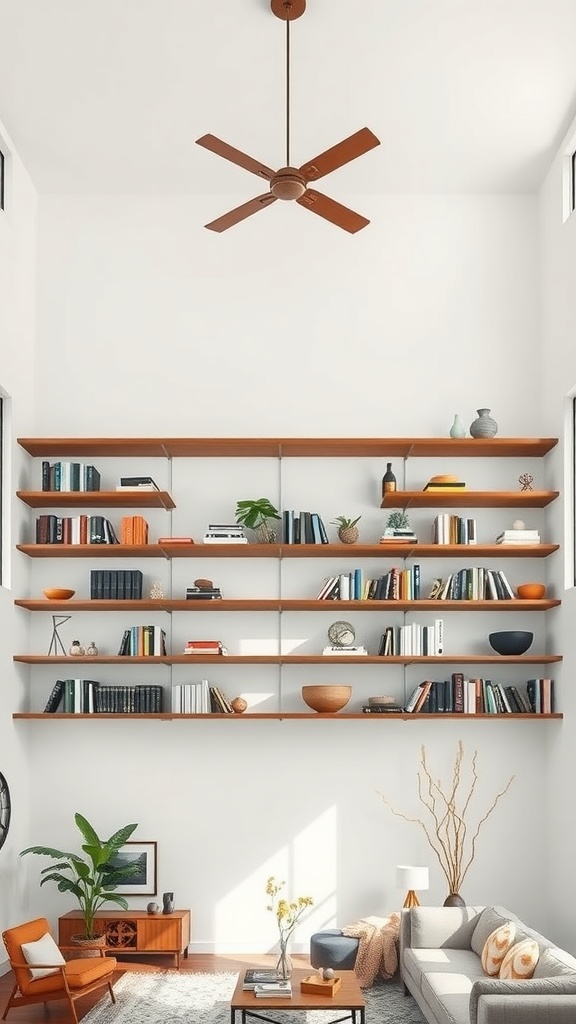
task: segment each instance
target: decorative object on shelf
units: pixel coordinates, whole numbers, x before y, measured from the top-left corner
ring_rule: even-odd
[[[444,905],[463,905],[452,901],[455,895],[461,900],[460,891],[476,853],[476,841],[483,825],[493,812],[501,799],[508,791],[515,777],[511,776],[505,786],[499,791],[475,826],[469,821],[478,782],[477,763],[478,750],[473,752],[468,773],[465,769],[465,754],[463,742],[459,739],[451,780],[447,785],[433,776],[428,764],[426,747],[422,744],[417,791],[418,799],[430,816],[430,822],[405,814],[397,809],[383,793],[379,792],[380,797],[394,815],[420,827],[437,859],[448,884],[448,896]]]
[[[506,656],[516,656],[524,654],[530,647],[533,641],[534,636],[533,632],[522,630],[504,630],[490,633],[488,638],[490,645],[498,654]]]
[[[538,600],[544,598],[546,591],[546,587],[544,584],[535,582],[530,582],[517,585],[517,592],[519,599]]]
[[[194,581],[194,586],[200,590],[214,590],[214,584],[212,580],[205,578],[199,578]]]
[[[58,654],[59,648],[62,654],[66,655],[66,650],[58,632],[59,627],[62,625],[72,617],[71,615],[52,615],[53,624],[53,628],[51,640],[48,652],[48,655],[54,654],[54,655]]]
[[[164,598],[164,591],[160,580],[154,580],[151,586],[150,593],[149,595],[150,599],[159,600]]]
[[[347,544],[352,544],[357,542],[359,537],[359,532],[356,525],[359,522],[361,515],[353,519],[343,516],[336,517],[330,524],[338,527],[338,537],[341,542]]]
[[[392,470],[392,463],[388,461],[386,471],[382,479],[382,498],[386,493],[396,491],[397,487],[397,483],[396,478]]]
[[[174,910],[174,892],[164,892],[163,895],[163,914],[171,914]]]
[[[113,861],[118,852],[137,828],[137,824],[129,824],[119,829],[107,840],[100,839],[93,827],[82,814],[76,813],[74,819],[83,839],[82,846],[85,857],[44,846],[31,846],[20,852],[20,857],[29,853],[45,856],[57,861],[57,865],[50,865],[42,870],[41,885],[49,881],[55,882],[59,891],[73,894],[77,900],[82,914],[84,931],[80,938],[87,940],[98,938],[97,923],[94,917],[99,908],[106,903],[114,903],[127,911],[128,905],[124,897],[112,891],[136,873],[138,866],[131,864],[115,867]]]
[[[49,600],[53,600],[58,601],[71,599],[75,593],[75,589],[59,588],[48,588],[43,591],[45,597]]]
[[[237,522],[255,531],[259,543],[275,543],[276,535],[269,525],[270,520],[282,520],[278,511],[267,498],[262,497],[258,499],[238,501],[235,514]]]
[[[336,713],[346,706],[350,700],[352,692],[352,685],[322,684],[311,684],[302,686],[302,697],[305,703],[313,710],[318,713]]]
[[[79,640],[75,639],[72,642],[72,643],[68,652],[70,656],[85,656],[85,648],[81,645]]]
[[[481,439],[491,438],[495,436],[498,429],[498,424],[490,415],[491,410],[487,408],[477,408],[478,417],[470,424],[470,433],[473,438]]]
[[[409,517],[406,511],[402,510],[393,510],[388,516],[386,524],[386,530],[407,532],[408,531],[412,532],[412,529]]]
[[[10,823],[11,813],[11,800],[9,787],[5,777],[0,771],[0,848],[2,847],[7,837]]]
[[[279,933],[279,943],[280,955],[276,966],[278,977],[283,980],[289,979],[292,974],[292,963],[288,951],[289,940],[298,923],[309,906],[313,905],[313,898],[309,896],[300,896],[290,902],[285,898],[280,898],[279,894],[285,885],[284,881],[278,883],[273,875],[267,880],[266,893],[270,898],[270,902],[266,908],[276,916]]]
[[[248,704],[244,698],[238,696],[233,698],[230,703],[233,710],[235,714],[241,714],[247,710]]]
[[[520,519],[516,519],[512,524],[512,529],[516,531],[521,531],[525,530],[525,522]]]
[[[449,436],[453,438],[463,438],[466,436],[466,432],[458,414],[455,414],[453,422],[449,432]]]
[[[98,648],[94,641],[90,641],[89,645],[86,647],[85,654],[92,657],[98,656]]]
[[[158,903],[154,902],[149,902],[147,905],[147,913],[150,914],[157,914],[159,911],[159,907]]]
[[[416,890],[420,891],[429,889],[429,871],[428,867],[418,866],[400,865],[396,867],[396,888],[408,890],[403,904],[403,908],[407,908],[420,905]]]
[[[520,475],[518,479],[521,486],[521,491],[532,491],[533,476],[527,472]]]
[[[323,980],[331,980],[334,976],[335,973],[333,968],[325,967],[321,969],[321,976]]]
[[[354,627],[351,623],[341,620],[337,620],[329,626],[328,633],[328,637],[332,645],[336,647],[345,647],[353,645],[356,636]]]

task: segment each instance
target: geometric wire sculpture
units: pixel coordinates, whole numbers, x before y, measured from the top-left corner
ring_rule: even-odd
[[[56,655],[59,653],[58,649],[58,645],[60,646],[62,654],[66,655],[66,651],[58,632],[58,627],[67,621],[73,616],[69,615],[63,616],[56,615],[52,615],[53,623],[53,630],[48,655],[52,654]]]

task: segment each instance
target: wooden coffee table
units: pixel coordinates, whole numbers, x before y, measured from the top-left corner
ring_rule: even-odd
[[[337,975],[342,981],[341,987],[334,996],[318,995],[300,992],[300,983],[305,977],[315,973],[313,968],[294,970],[292,977],[292,998],[280,997],[256,997],[252,991],[242,990],[243,972],[240,973],[230,1004],[231,1010],[231,1024],[236,1024],[236,1013],[241,1013],[241,1024],[246,1024],[247,1017],[252,1017],[270,1024],[277,1024],[276,1019],[259,1011],[324,1010],[347,1011],[344,1016],[335,1016],[331,1024],[338,1024],[343,1021],[351,1020],[352,1024],[365,1024],[365,1001],[354,971],[338,971]]]

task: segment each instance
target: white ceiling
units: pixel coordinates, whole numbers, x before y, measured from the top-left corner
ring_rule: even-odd
[[[193,144],[208,131],[275,169],[285,163],[285,25],[270,12],[270,0],[0,0],[0,117],[40,192],[228,193],[243,201],[261,190],[252,175]],[[576,113],[576,0],[308,0],[306,15],[292,23],[292,163],[299,165],[366,125],[381,139],[381,146],[334,173],[340,189],[354,192],[536,192],[556,150]]]

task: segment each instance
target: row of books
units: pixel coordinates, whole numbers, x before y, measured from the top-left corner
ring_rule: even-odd
[[[475,545],[477,541],[476,519],[461,517],[457,515],[446,513],[440,513],[434,518],[433,527],[433,544],[453,544]]]
[[[124,714],[137,713],[155,713],[163,711],[163,687],[159,685],[137,685],[131,686],[102,684],[95,680],[81,679],[56,680],[44,709],[44,713],[54,713],[60,709],[62,713],[120,713]]]
[[[550,679],[532,679],[527,681],[524,690],[521,686],[507,685],[482,678],[465,678],[462,672],[454,672],[449,680],[425,680],[415,687],[406,703],[405,711],[412,713],[515,714],[522,713],[548,714],[554,712],[554,681]]]
[[[467,567],[450,574],[446,579],[435,578],[430,591],[428,599],[441,600],[507,600],[515,598],[515,594],[503,570],[497,570],[480,567]]]
[[[394,567],[377,579],[365,578],[363,569],[357,568],[349,572],[326,578],[317,596],[317,600],[414,600],[420,598],[420,565],[416,564],[406,569]]]
[[[293,510],[284,510],[283,515],[283,523],[284,543],[289,544],[328,544],[329,542],[326,530],[322,519],[318,513],[305,511],[297,513]]]
[[[101,515],[95,515],[57,516],[53,514],[41,514],[36,519],[36,543],[41,544],[119,544],[118,538],[112,525],[108,519]]]
[[[188,640],[184,648],[184,654],[191,655],[222,655],[226,652],[223,644],[218,640]]]
[[[378,654],[384,656],[435,656],[442,655],[444,651],[444,619],[435,619],[434,625],[422,625],[415,622],[398,626],[387,626],[381,637]]]
[[[166,655],[166,631],[159,626],[149,625],[135,625],[125,630],[119,647],[118,656],[161,656]]]
[[[142,598],[143,574],[141,570],[90,570],[90,599],[118,600],[133,600]]]
[[[87,465],[78,462],[64,461],[59,461],[52,464],[44,459],[42,466],[41,486],[43,491],[47,492],[52,491],[62,492],[81,491],[100,491],[100,474],[93,465]]]
[[[220,688],[210,684],[206,678],[198,682],[176,684],[172,685],[171,704],[173,713],[180,714],[206,714],[210,713],[225,714],[234,714],[233,710],[229,700]]]
[[[202,600],[221,599],[222,595],[220,587],[215,586],[202,588],[195,586],[186,588],[186,600]]]
[[[247,969],[244,974],[242,985],[243,991],[252,991],[256,997],[274,997],[272,998],[285,997],[290,998],[292,993],[291,983],[290,979],[284,980],[279,977],[276,969]]]
[[[144,545],[148,543],[149,531],[149,525],[146,519],[140,515],[126,516],[121,518],[120,527],[120,542],[124,545]]]

